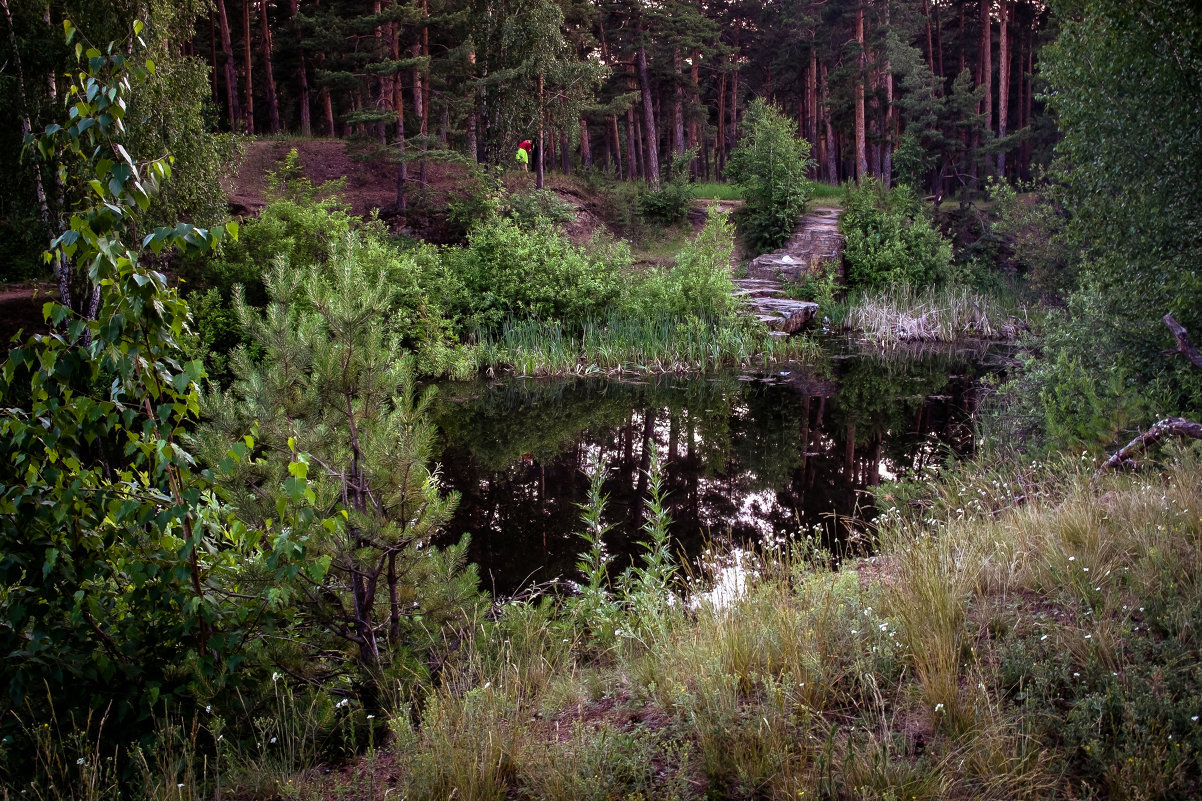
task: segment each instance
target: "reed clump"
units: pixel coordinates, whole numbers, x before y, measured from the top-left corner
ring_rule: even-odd
[[[1010,310],[1003,307],[996,298],[961,287],[917,287],[903,283],[859,295],[848,303],[844,324],[875,343],[886,344],[905,342],[951,342],[964,339],[1002,340],[1014,339],[1025,324]]]

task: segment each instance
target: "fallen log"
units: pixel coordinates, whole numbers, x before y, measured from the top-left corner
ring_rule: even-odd
[[[1159,421],[1103,462],[1093,476],[1096,481],[1106,470],[1119,467],[1129,462],[1131,454],[1156,442],[1168,434],[1202,440],[1202,424],[1182,418],[1170,417]]]

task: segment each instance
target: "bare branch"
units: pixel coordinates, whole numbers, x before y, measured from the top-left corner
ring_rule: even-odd
[[[1106,470],[1119,467],[1128,462],[1131,454],[1159,440],[1166,435],[1170,434],[1197,439],[1202,439],[1202,424],[1180,418],[1171,417],[1162,419],[1156,423],[1147,431],[1134,439],[1104,462],[1094,474],[1094,479],[1099,479]]]
[[[1202,355],[1193,344],[1186,329],[1174,319],[1171,313],[1165,315],[1162,320],[1172,333],[1177,341],[1178,347],[1175,349],[1163,351],[1167,354],[1184,354],[1195,367],[1202,369]]]

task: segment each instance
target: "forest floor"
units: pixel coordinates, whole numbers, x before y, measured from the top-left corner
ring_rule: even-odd
[[[45,333],[48,329],[45,322],[42,311],[45,302],[58,299],[57,289],[50,283],[23,282],[15,284],[0,284],[0,341],[9,342],[19,331],[25,336],[35,333]]]

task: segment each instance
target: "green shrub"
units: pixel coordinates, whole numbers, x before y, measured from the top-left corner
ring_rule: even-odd
[[[693,186],[689,182],[688,164],[698,155],[695,148],[682,153],[673,155],[669,171],[672,178],[657,189],[645,190],[639,194],[638,203],[640,214],[647,220],[666,225],[676,224],[686,219],[695,194]]]
[[[497,216],[477,226],[469,235],[467,247],[443,250],[439,278],[430,285],[462,331],[495,330],[509,317],[532,317],[558,320],[570,328],[576,328],[585,317],[600,315],[618,297],[620,272],[630,263],[629,251],[620,247],[594,249],[587,252],[560,235],[544,218],[527,230],[511,219]]]
[[[868,178],[859,187],[849,186],[846,191],[840,228],[846,238],[844,254],[848,286],[858,288],[878,288],[892,284],[907,283],[919,285],[939,284],[946,279],[952,254],[951,244],[932,225],[925,215],[925,208],[907,186],[885,189],[877,179]]]
[[[569,203],[564,201],[553,191],[545,189],[536,189],[526,192],[514,193],[508,200],[508,213],[516,222],[524,227],[533,227],[540,219],[555,223],[569,223],[576,220],[575,208]]]
[[[645,274],[642,280],[629,283],[623,298],[623,309],[631,315],[650,319],[659,316],[674,318],[689,317],[713,320],[728,318],[735,310],[730,264],[733,247],[733,227],[728,215],[711,208],[705,227],[676,257],[675,265],[670,269],[654,269]]]
[[[756,249],[764,251],[778,247],[792,234],[810,196],[810,184],[805,175],[812,165],[809,143],[794,134],[795,124],[774,106],[758,99],[748,106],[743,123],[744,133],[728,162],[727,177],[740,186],[745,202],[739,221],[744,237]]]

